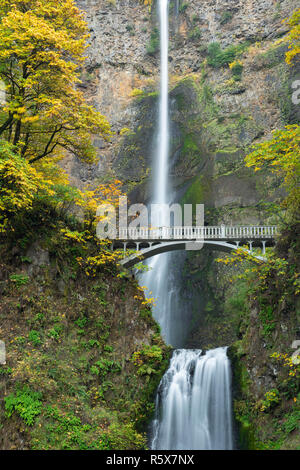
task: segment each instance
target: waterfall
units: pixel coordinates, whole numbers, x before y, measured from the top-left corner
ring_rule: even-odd
[[[153,435],[151,449],[156,450],[229,450],[233,448],[232,435],[232,418],[230,388],[230,366],[225,347],[208,351],[205,355],[201,355],[201,350],[175,350],[168,370],[161,381],[157,395],[156,408],[156,417],[153,424]]]
[[[160,64],[161,69],[160,74],[160,91],[159,114],[158,140],[157,147],[157,157],[155,162],[154,175],[155,175],[154,182],[153,202],[160,203],[169,203],[167,194],[168,178],[169,135],[169,110],[168,87],[169,80],[168,77],[168,43],[169,39],[168,16],[168,0],[159,0],[159,7],[160,29]]]
[[[168,86],[169,81],[168,74],[168,47],[169,41],[168,0],[159,0],[160,42],[160,79],[159,112],[158,127],[156,149],[153,168],[153,195],[151,203],[164,204],[170,203],[168,196],[169,192],[168,183],[169,132],[169,109]],[[157,300],[153,314],[161,327],[162,333],[167,343],[173,343],[171,315],[171,304],[173,293],[168,290],[168,274],[169,254],[163,254],[155,257],[147,263],[149,271],[141,276],[141,284],[146,286],[148,289]],[[160,226],[164,225],[162,214],[152,214],[155,225]]]
[[[156,403],[156,416],[153,425],[151,449],[172,450],[222,449],[232,449],[231,412],[230,381],[230,368],[225,347],[207,352],[203,357],[201,350],[190,350],[178,349],[174,352],[170,366],[159,386]],[[169,253],[156,256],[148,263],[149,271],[141,275],[141,284],[146,286],[157,300],[153,313],[161,328],[162,334],[166,342],[176,347],[182,347],[184,339],[184,329],[188,319],[180,309],[178,289],[174,284],[170,264],[173,255]],[[168,29],[169,17],[168,0],[159,0],[160,40],[160,88],[158,128],[156,149],[153,167],[153,196],[150,203],[171,204],[170,196],[171,190],[168,179],[170,130],[169,119],[168,76]],[[155,214],[154,225],[164,226],[164,214]]]

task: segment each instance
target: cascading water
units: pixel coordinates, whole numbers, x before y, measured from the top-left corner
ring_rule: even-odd
[[[156,150],[153,172],[153,191],[152,204],[166,204],[170,202],[168,198],[169,189],[168,186],[168,167],[169,145],[169,110],[168,87],[168,43],[169,39],[168,14],[168,0],[159,0],[160,38],[160,92],[159,111],[158,130]],[[154,315],[161,327],[163,335],[167,343],[172,343],[172,330],[170,318],[170,314],[171,310],[170,305],[172,295],[169,291],[167,283],[168,277],[168,266],[169,254],[165,254],[154,257],[148,264],[149,271],[141,277],[141,283],[148,288],[148,292],[152,292],[157,300],[156,307],[154,310]],[[159,226],[164,226],[163,214],[152,214],[154,225]]]
[[[154,450],[229,450],[233,448],[232,437],[232,421],[230,385],[230,364],[226,352],[226,348],[220,348],[208,351],[205,355],[201,355],[201,350],[175,350],[168,370],[161,381],[157,395],[156,410],[156,418],[153,423],[153,435],[151,447]]]
[[[175,350],[170,366],[161,382],[157,396],[156,417],[153,423],[153,428],[151,448],[166,450],[226,449],[232,449],[230,378],[230,368],[225,347],[207,352],[203,357],[200,350]],[[171,192],[168,181],[169,133],[168,64],[168,0],[159,0],[161,74],[160,79],[159,123],[156,152],[153,168],[153,195],[151,203],[168,204],[172,202],[168,196]],[[141,283],[149,289],[157,300],[154,315],[161,327],[162,333],[167,343],[180,347],[184,341],[182,328],[184,321],[175,306],[178,301],[178,290],[174,285],[171,273],[170,264],[172,254],[163,254],[153,258],[148,264],[149,271],[141,276]],[[163,214],[157,213],[152,220],[155,226],[166,225]]]

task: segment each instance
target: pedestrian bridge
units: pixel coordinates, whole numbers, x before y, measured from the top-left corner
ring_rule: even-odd
[[[123,249],[125,256],[119,263],[128,269],[136,264],[144,260],[159,254],[177,250],[199,250],[206,246],[212,249],[226,252],[230,252],[248,244],[248,249],[244,248],[247,252],[252,253],[253,247],[261,246],[262,250],[262,256],[255,256],[264,262],[266,246],[274,244],[277,231],[277,226],[222,226],[170,227],[146,228],[141,227],[133,228],[121,228],[116,239],[112,242],[112,249],[115,250]],[[127,249],[132,252],[126,256]],[[134,249],[135,253],[131,254]]]

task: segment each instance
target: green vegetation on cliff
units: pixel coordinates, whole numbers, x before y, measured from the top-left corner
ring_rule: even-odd
[[[158,328],[136,282],[120,273],[114,263],[99,264],[95,273],[95,265],[91,263],[97,253],[97,246],[90,242],[88,247],[71,239],[65,240],[61,230],[47,226],[41,219],[43,230],[48,229],[46,237],[14,239],[14,254],[2,237],[1,250],[1,338],[5,340],[7,351],[7,364],[0,369],[1,408],[0,448],[9,449],[137,449],[146,448],[145,426],[153,413],[155,391],[161,377],[167,367],[169,354],[160,337]],[[62,222],[52,218],[52,224],[62,226]]]

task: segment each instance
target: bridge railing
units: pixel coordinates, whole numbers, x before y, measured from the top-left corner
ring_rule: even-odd
[[[277,226],[228,226],[222,225],[220,226],[176,227],[161,227],[145,228],[141,227],[135,228],[121,228],[117,238],[121,240],[177,240],[181,239],[184,240],[229,239],[233,239],[240,240],[245,239],[249,240],[253,239],[270,239],[274,238],[277,232]]]

